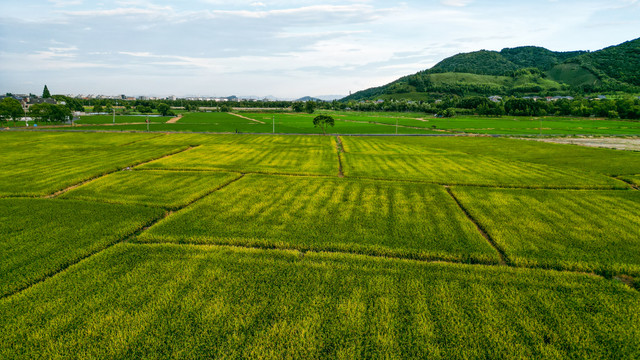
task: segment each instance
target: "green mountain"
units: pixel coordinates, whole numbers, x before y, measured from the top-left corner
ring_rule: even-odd
[[[462,53],[443,60],[432,68],[412,75],[406,76],[386,85],[357,92],[342,100],[404,99],[421,100],[444,95],[457,95],[461,96],[474,95],[536,95],[540,96],[615,91],[640,92],[640,38],[619,45],[592,52],[584,51],[562,52],[554,52],[544,48],[531,46],[504,49],[499,52],[483,50],[469,53]]]

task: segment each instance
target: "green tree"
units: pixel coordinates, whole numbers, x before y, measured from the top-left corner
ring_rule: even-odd
[[[304,109],[304,104],[300,102],[296,102],[292,104],[292,108],[294,112],[302,112]]]
[[[159,113],[163,116],[168,116],[171,111],[171,107],[167,104],[165,103],[161,103],[157,105],[157,109]]]
[[[93,108],[93,112],[95,113],[99,113],[104,111],[104,110],[103,106],[99,103],[96,103]]]
[[[136,111],[143,114],[151,113],[152,111],[151,107],[140,104],[136,106]]]
[[[63,105],[54,105],[47,103],[42,103],[31,106],[29,110],[29,116],[33,118],[38,119],[41,121],[46,121],[61,122],[68,121],[71,117],[71,113],[70,109]]]
[[[10,119],[15,123],[16,119],[24,115],[24,112],[21,105],[19,101],[10,97],[5,97],[0,103],[0,121],[4,122]]]
[[[305,111],[310,114],[311,114],[314,112],[317,105],[315,101],[307,101],[305,104]]]
[[[316,117],[313,120],[314,127],[320,127],[325,135],[326,135],[326,128],[329,126],[334,127],[335,123],[335,121],[332,116],[324,115],[320,115]]]
[[[45,98],[51,98],[51,95],[47,86],[48,85],[45,85],[43,90],[43,94],[42,97]]]

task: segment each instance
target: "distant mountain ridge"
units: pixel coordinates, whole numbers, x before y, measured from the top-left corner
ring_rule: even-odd
[[[428,98],[435,95],[563,95],[579,92],[586,93],[614,91],[640,92],[640,38],[593,52],[585,51],[555,52],[541,47],[531,46],[508,48],[498,51],[483,50],[458,54],[443,60],[431,68],[399,79],[386,85],[361,91],[344,98],[343,100],[368,100],[392,98],[402,98],[415,100]]]

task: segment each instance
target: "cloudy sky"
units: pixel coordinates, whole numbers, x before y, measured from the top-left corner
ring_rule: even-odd
[[[595,50],[640,37],[640,0],[523,0],[433,0],[396,2],[372,0],[315,1],[265,0],[232,1],[214,0],[175,1],[153,0],[94,1],[80,0],[40,0],[4,1],[0,1],[0,92],[40,93],[45,83],[54,94],[88,94],[244,96],[252,95],[294,98],[309,95],[341,95],[390,82],[399,77],[428,68],[444,58],[460,52],[527,45],[543,46],[556,51]]]

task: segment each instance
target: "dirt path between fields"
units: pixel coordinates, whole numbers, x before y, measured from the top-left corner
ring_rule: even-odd
[[[178,116],[171,119],[167,121],[166,120],[166,124],[174,124],[178,122],[183,116],[184,115],[180,114]]]
[[[229,112],[228,114],[241,118],[245,119],[262,124],[266,124],[267,123],[258,120],[247,117],[234,113]]]
[[[640,151],[640,137],[630,138],[604,137],[582,137],[580,138],[544,138],[540,139],[536,138],[526,138],[527,140],[531,140],[549,143],[568,144],[590,147],[608,148],[620,150],[635,151]]]

